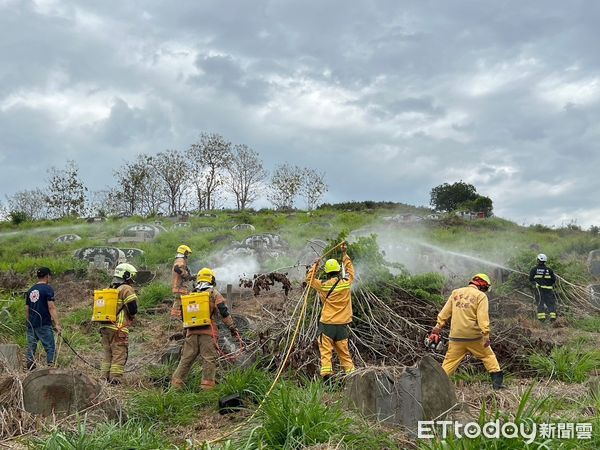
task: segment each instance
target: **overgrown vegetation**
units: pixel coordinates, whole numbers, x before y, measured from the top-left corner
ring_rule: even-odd
[[[581,383],[587,379],[591,370],[600,367],[600,351],[586,351],[582,349],[581,343],[576,343],[572,346],[562,346],[554,348],[549,356],[538,353],[531,354],[529,358],[529,363],[534,370],[541,376],[571,383]]]

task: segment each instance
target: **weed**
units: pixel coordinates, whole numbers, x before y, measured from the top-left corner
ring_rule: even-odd
[[[75,450],[134,449],[175,449],[176,447],[168,442],[153,426],[144,425],[134,421],[130,421],[120,425],[112,422],[99,424],[93,429],[84,421],[80,421],[77,425],[77,429],[73,432],[56,430],[46,437],[33,439],[28,444],[28,448],[39,450]]]
[[[198,416],[200,408],[205,405],[216,402],[217,396],[214,390],[203,393],[187,392],[180,392],[172,390],[165,391],[157,390],[150,390],[146,391],[132,393],[127,410],[130,417],[140,422],[140,423],[149,425],[159,423],[164,426],[168,426],[185,425],[190,423]]]
[[[530,354],[529,361],[529,365],[541,376],[552,378],[571,383],[579,383],[586,380],[590,371],[600,366],[600,351],[584,351],[581,347],[581,343],[577,343],[572,347],[563,346],[554,348],[549,356],[538,353]]]
[[[164,300],[172,297],[170,285],[158,282],[154,282],[144,287],[140,290],[139,301],[139,307],[141,311],[147,310],[158,306],[164,302]]]
[[[323,384],[316,382],[310,383],[304,388],[300,388],[289,382],[282,382],[265,401],[257,416],[257,425],[247,432],[246,436],[236,441],[236,448],[255,449],[267,448],[272,449],[300,449],[311,445],[328,443],[347,444],[342,448],[355,448],[368,449],[393,448],[394,446],[384,433],[377,434],[367,428],[362,431],[355,431],[356,422],[345,413],[338,402],[325,399]]]
[[[572,323],[575,328],[590,332],[600,333],[600,315],[596,315],[588,317],[583,319],[577,320]]]

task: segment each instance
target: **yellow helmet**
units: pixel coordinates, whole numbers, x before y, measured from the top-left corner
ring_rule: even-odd
[[[177,253],[181,254],[186,255],[186,253],[192,253],[192,251],[190,247],[186,245],[182,244],[177,249]]]
[[[471,284],[473,284],[481,290],[486,291],[488,290],[491,284],[491,281],[488,275],[483,273],[479,273],[475,275],[474,275],[472,279],[471,280]]]
[[[342,269],[339,263],[336,259],[330,259],[325,262],[325,264],[324,269],[326,273],[338,272]]]
[[[197,274],[196,278],[197,282],[205,282],[212,283],[214,278],[215,278],[215,272],[209,268],[202,268]]]

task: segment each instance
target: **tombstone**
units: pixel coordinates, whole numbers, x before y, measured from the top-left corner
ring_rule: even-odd
[[[202,233],[207,233],[214,232],[215,230],[215,228],[211,227],[201,227],[196,230],[196,231]]]
[[[121,235],[127,237],[133,237],[138,238],[143,237],[144,239],[151,240],[155,238],[161,231],[162,226],[141,224],[137,224],[135,225],[131,225],[122,230]]]
[[[190,223],[188,222],[176,222],[172,227],[172,229],[188,228],[190,227]]]
[[[199,217],[212,218],[217,218],[217,216],[216,214],[208,213],[202,213],[204,214],[200,214]]]
[[[590,301],[593,306],[597,308],[600,308],[600,284],[592,284],[594,285],[589,285],[588,288],[590,295]]]
[[[87,247],[76,250],[73,256],[75,259],[79,259],[87,261],[92,265],[108,269],[116,267],[119,263],[126,262],[126,258],[124,252],[117,248],[111,247]]]
[[[120,248],[120,249],[124,254],[127,262],[131,263],[131,262],[142,259],[144,255],[145,254],[143,250],[135,248]]]
[[[348,406],[357,410],[366,416],[388,424],[405,426],[412,431],[416,430],[418,422],[422,420],[432,420],[437,418],[457,404],[457,400],[454,386],[441,367],[431,356],[425,356],[417,365],[409,367],[398,366],[376,367],[366,370],[360,370],[348,376],[345,390]]]
[[[106,221],[106,219],[105,217],[101,217],[97,216],[95,217],[90,217],[86,219],[87,223],[100,223]]]
[[[239,225],[235,225],[232,229],[236,231],[247,230],[255,231],[256,229],[253,225],[249,224],[237,224]]]
[[[68,243],[76,241],[81,240],[81,237],[75,234],[68,234],[57,237],[54,242],[61,243]]]
[[[101,387],[99,383],[84,373],[67,369],[49,368],[34,371],[23,380],[23,401],[25,410],[31,413],[46,416],[53,414],[72,414],[90,407],[99,401]]]
[[[22,368],[21,355],[20,349],[18,345],[14,344],[0,344],[0,372],[11,371],[17,371]]]
[[[600,277],[600,250],[594,250],[589,252],[588,259],[588,265],[589,271],[591,275],[596,277]]]

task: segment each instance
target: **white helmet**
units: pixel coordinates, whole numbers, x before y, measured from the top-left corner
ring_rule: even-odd
[[[136,278],[137,273],[137,269],[133,265],[126,263],[122,263],[117,265],[114,272],[113,276],[119,278],[123,279],[125,281],[132,280]]]
[[[548,259],[546,255],[544,254],[538,254],[537,256],[537,260],[541,262],[547,262],[547,258]]]

